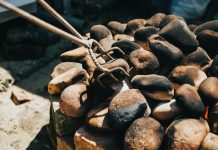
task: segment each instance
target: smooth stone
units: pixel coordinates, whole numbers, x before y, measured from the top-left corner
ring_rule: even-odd
[[[213,60],[208,72],[209,76],[211,76],[218,77],[218,55],[216,55]]]
[[[136,70],[137,74],[148,74],[157,73],[159,68],[159,62],[155,55],[152,52],[140,49],[139,50],[135,50],[131,52],[129,56],[129,60],[130,64],[134,67],[134,70]]]
[[[127,24],[124,24],[117,21],[110,21],[107,25],[107,26],[114,35],[119,34],[123,34],[126,28]]]
[[[138,30],[140,28],[144,27],[145,23],[146,25],[146,20],[144,19],[134,19],[128,22],[125,30],[124,33],[129,35],[134,36],[134,35],[137,29]]]
[[[89,105],[90,101],[88,98],[87,91],[87,87],[86,85],[81,83],[77,83],[67,87],[68,88],[65,88],[60,97],[60,111],[64,114],[68,116],[75,117],[81,117],[85,116],[88,110]]]
[[[137,44],[138,44],[146,50],[150,50],[148,39],[151,35],[156,34],[158,34],[159,30],[158,28],[151,26],[148,26],[141,28],[136,31],[134,35],[134,38]]]
[[[90,32],[90,36],[91,38],[97,40],[95,41],[99,41],[104,38],[109,38],[113,39],[112,33],[111,32],[106,26],[102,25],[95,25],[91,27]]]
[[[167,129],[165,133],[164,141],[163,145],[166,150],[171,149],[178,150],[176,149],[193,150],[199,150],[202,142],[208,133],[209,131],[209,127],[206,121],[202,119],[192,119],[186,118],[188,119],[181,119],[173,121]]]
[[[51,72],[51,77],[54,78],[60,75],[68,70],[72,68],[77,68],[82,69],[82,64],[81,63],[71,62],[63,62],[55,66],[55,69],[54,67],[52,74]]]
[[[218,78],[214,77],[209,77],[203,81],[200,85],[198,91],[199,95],[201,96],[202,100],[206,106],[212,106],[216,104],[217,102],[218,104]]]
[[[128,127],[134,120],[143,116],[146,109],[147,109],[146,104],[147,102],[143,95],[141,94],[139,90],[135,89],[131,89],[124,91],[117,94],[111,101],[109,105],[109,111],[108,109],[109,118],[109,122],[112,127],[116,130],[121,131],[125,131]]]
[[[182,65],[174,68],[168,77],[168,78],[171,82],[174,89],[176,90],[183,84],[189,84],[193,86],[194,86],[197,90],[202,81],[203,81],[207,78],[206,74],[201,70],[198,68],[194,66],[182,66]]]
[[[134,41],[134,37],[126,34],[118,34],[114,36],[114,40],[118,41],[123,40]]]
[[[201,150],[217,150],[218,148],[218,135],[212,133],[208,133],[206,137],[205,138],[202,143]]]
[[[139,89],[142,93],[144,95],[149,98],[162,101],[167,101],[171,100],[171,99],[174,95],[174,90],[170,82],[166,77],[154,74],[149,74],[151,75],[137,75],[133,77],[131,81],[133,88]]]
[[[197,41],[194,33],[190,31],[190,30],[185,22],[181,20],[176,20],[169,23],[164,27],[160,30],[159,34],[162,36],[169,42],[177,47],[185,53],[189,53],[195,51],[199,45],[198,41]]]
[[[194,32],[196,35],[200,33],[201,31],[206,30],[212,30],[218,32],[218,20],[211,20],[213,21],[209,21],[202,24],[197,27],[194,31]]]
[[[87,115],[86,119],[86,123],[90,128],[95,130],[99,132],[111,132],[113,131],[111,127],[109,126],[108,115],[108,102],[101,104],[95,107],[91,110],[89,112]]]
[[[161,146],[164,134],[164,130],[160,123],[154,119],[153,118],[149,118],[143,117],[136,120],[132,123],[128,129],[125,134],[124,143],[124,149],[127,150],[158,150],[160,147]]]
[[[148,19],[145,25],[146,26],[153,26],[159,28],[160,23],[162,19],[166,16],[164,13],[158,13],[154,14],[151,18]]]
[[[218,49],[217,51],[218,47],[217,45],[218,41],[218,32],[213,31],[209,30],[204,30],[200,32],[197,36],[197,40],[198,40],[201,47],[205,49],[210,56],[213,57],[218,54]]]
[[[159,27],[161,29],[167,25],[169,23],[175,20],[183,20],[184,22],[184,18],[180,17],[181,16],[171,15],[165,15],[160,22]]]
[[[63,53],[60,55],[60,60],[64,62],[76,62],[80,63],[84,60],[87,55],[89,55],[88,49],[84,47],[80,47]]]
[[[87,72],[85,71],[87,70],[76,68],[72,68],[68,70],[55,78],[52,79],[48,84],[48,92],[51,94],[60,94],[66,87],[79,82],[83,82],[84,84],[88,84],[88,79],[89,77]]]
[[[210,64],[211,60],[211,59],[205,50],[200,47],[199,46],[197,50],[193,52],[188,55],[182,60],[181,65],[191,65],[198,66],[200,68],[206,65]]]
[[[204,110],[204,105],[201,99],[201,98],[197,92],[197,90],[192,86],[188,84],[184,84],[178,88],[175,93],[175,97],[177,105],[182,109],[184,113],[189,115],[190,116],[199,116],[203,114]]]
[[[211,132],[218,135],[218,103],[217,103],[213,106],[209,107],[208,114],[208,123],[210,127],[210,132]]]
[[[111,46],[114,47],[118,47],[127,55],[128,55],[134,50],[138,49],[142,49],[139,45],[135,43],[128,40],[121,40],[116,42]],[[114,55],[118,54],[116,53],[118,52],[114,52],[115,54]]]
[[[160,62],[167,65],[171,65],[170,66],[178,64],[182,59],[183,57],[183,52],[178,48],[173,45],[160,37],[158,35],[154,35],[150,37],[149,42],[151,50],[151,52],[153,52]],[[157,38],[159,39],[156,39]]]
[[[152,111],[152,117],[153,117],[158,120],[161,121],[166,121],[171,120],[175,118],[181,114],[182,112],[182,111],[177,105],[175,99],[173,99],[168,102],[162,102],[158,104],[157,105]]]
[[[96,132],[92,130],[90,130],[85,126],[83,126],[77,130],[73,138],[76,150],[121,150],[122,148],[122,144],[119,138],[114,134],[105,134]]]
[[[115,44],[116,41],[110,38],[104,38],[100,40],[99,43],[104,49],[105,50],[107,51],[110,50],[114,42]]]

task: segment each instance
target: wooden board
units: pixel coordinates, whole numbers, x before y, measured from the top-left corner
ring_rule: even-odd
[[[37,9],[36,4],[36,0],[6,0],[9,2],[13,4],[18,7],[19,7],[24,10],[31,13],[36,12]],[[0,23],[10,20],[17,17],[18,16],[14,13],[8,10],[1,7],[0,8]]]

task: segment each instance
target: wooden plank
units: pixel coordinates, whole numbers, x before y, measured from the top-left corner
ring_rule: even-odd
[[[36,0],[6,0],[9,2],[15,5],[16,6],[21,8],[26,11],[31,13],[36,12],[37,9],[36,4]],[[4,8],[0,7],[0,23],[16,18],[17,16],[16,14]]]

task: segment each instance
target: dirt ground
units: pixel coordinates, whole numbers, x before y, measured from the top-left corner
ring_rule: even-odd
[[[0,138],[0,142],[1,150],[21,150],[25,149],[32,150],[47,150],[51,149],[51,145],[47,131],[47,125],[49,122],[49,114],[50,100],[47,91],[46,86],[49,81],[51,72],[55,65],[58,63],[58,59],[55,59],[44,67],[36,71],[31,74],[26,78],[16,82],[14,86],[10,88],[7,92],[0,93]],[[26,91],[31,101],[16,106],[10,98],[12,89],[21,89]]]
[[[49,117],[50,99],[47,90],[47,85],[50,79],[50,75],[53,69],[59,62],[58,55],[64,51],[70,50],[70,45],[65,41],[61,41],[57,44],[47,48],[45,56],[39,59],[35,60],[13,61],[6,61],[0,58],[0,66],[4,68],[9,71],[16,80],[13,86],[6,92],[0,93],[0,144],[1,150],[26,150],[24,149],[33,150],[51,150],[51,145],[47,130],[47,125],[49,122]],[[19,105],[15,105],[13,101],[10,98],[13,89],[18,89],[26,91],[28,96],[31,101]]]

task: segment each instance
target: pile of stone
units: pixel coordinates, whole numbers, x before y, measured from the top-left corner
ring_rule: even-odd
[[[102,25],[94,25],[84,37],[87,39],[94,39],[99,42],[106,52],[103,52],[97,48],[93,48],[94,53],[101,66],[114,71],[110,73],[104,72],[96,66],[92,59],[87,48],[81,47],[68,51],[60,55],[61,63],[56,66],[51,76],[51,80],[48,85],[48,90],[50,94],[58,97],[58,102],[55,107],[52,104],[51,121],[56,133],[60,137],[69,136],[73,146],[64,149],[89,150],[119,150],[123,149],[127,150],[188,149],[218,150],[218,54],[218,20],[211,21],[198,25],[187,25],[184,19],[178,16],[159,13],[148,19],[135,19],[125,23],[114,21],[109,22],[106,26]],[[116,67],[121,68],[117,70]]]

